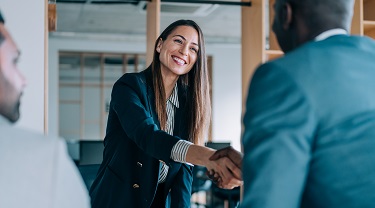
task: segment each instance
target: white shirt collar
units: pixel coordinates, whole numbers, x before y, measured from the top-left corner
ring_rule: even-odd
[[[314,40],[316,41],[320,41],[328,38],[335,35],[348,35],[348,32],[345,30],[341,28],[337,28],[335,29],[331,29],[323,32],[317,36],[316,36]]]
[[[170,96],[167,101],[171,102],[176,108],[179,108],[178,92],[177,82],[176,82],[175,86]]]

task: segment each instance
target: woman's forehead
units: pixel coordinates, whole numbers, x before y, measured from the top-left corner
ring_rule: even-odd
[[[185,38],[187,40],[195,41],[197,44],[199,40],[199,36],[198,33],[196,29],[190,26],[178,26],[173,30],[169,36],[172,37],[177,36],[181,36]]]

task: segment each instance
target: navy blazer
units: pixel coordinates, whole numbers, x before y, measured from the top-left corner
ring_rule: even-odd
[[[243,137],[244,156],[243,163],[244,195],[242,204],[244,208],[294,208],[298,207],[311,208],[352,208],[357,207],[366,208],[375,207],[375,41],[365,37],[337,35],[321,41],[306,43],[283,57],[260,66],[252,79],[247,100],[244,122],[245,129]]]
[[[186,115],[189,106],[187,102],[187,87],[182,85],[178,80],[178,95],[180,107],[176,109],[174,132],[174,137],[161,130],[156,112],[151,69],[149,68],[139,73],[131,73],[125,74],[114,84],[112,92],[106,134],[104,141],[105,146],[103,156],[103,161],[101,165],[96,178],[90,190],[90,194],[93,208],[140,207],[150,207],[156,192],[158,184],[158,179],[160,168],[160,161],[169,165],[169,171],[165,183],[165,199],[168,195],[170,207],[190,207],[190,203],[192,179],[192,167],[188,165],[175,162],[170,159],[172,147],[182,138],[187,138]]]

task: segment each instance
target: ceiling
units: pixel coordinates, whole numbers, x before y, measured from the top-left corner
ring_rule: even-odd
[[[145,41],[146,37],[146,14],[145,10],[146,1],[128,0],[133,3],[126,3],[126,0],[117,0],[119,3],[107,0],[103,0],[98,3],[94,0],[57,0],[57,31],[52,33],[51,36],[57,36],[81,38],[127,39],[133,41]],[[197,22],[202,29],[205,36],[206,42],[215,43],[240,43],[241,35],[241,6],[235,5],[202,4],[198,3],[194,4],[194,0],[191,0],[192,3],[169,3],[161,1],[161,31],[172,22],[179,19],[191,19]],[[242,0],[233,0],[230,2],[239,2]],[[225,0],[227,3],[231,0]]]

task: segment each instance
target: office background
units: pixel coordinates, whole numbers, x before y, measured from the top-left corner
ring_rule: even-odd
[[[6,24],[19,46],[22,52],[19,68],[25,73],[28,83],[22,102],[21,110],[22,116],[18,125],[41,132],[46,132],[51,135],[59,135],[59,107],[58,102],[59,91],[58,78],[59,52],[64,51],[112,53],[133,53],[146,54],[145,35],[134,35],[129,38],[129,34],[117,35],[106,34],[98,37],[89,34],[85,37],[79,32],[77,36],[71,31],[65,32],[58,29],[56,33],[49,33],[47,40],[48,50],[44,50],[45,42],[45,1],[41,0],[33,1],[22,0],[17,2],[10,0],[1,0],[0,5],[6,19]],[[222,37],[214,38],[210,23],[202,23],[202,28],[210,36],[206,36],[207,41],[206,46],[207,54],[212,57],[212,96],[213,100],[212,131],[213,141],[231,141],[236,149],[240,149],[241,113],[241,44],[239,39]],[[241,8],[237,6],[220,6],[229,9],[238,20],[238,30],[240,30],[240,16]],[[190,16],[168,16],[164,18],[165,25],[161,24],[161,29],[174,20]],[[60,11],[58,2],[57,7],[57,25],[59,29],[59,21],[65,14],[66,9]],[[200,24],[205,18],[191,16]],[[145,24],[147,19],[143,18],[133,24]],[[48,68],[47,73],[44,72],[45,57],[47,57]],[[205,19],[213,18],[215,14],[214,9]],[[75,4],[73,6],[84,9],[85,5]],[[225,31],[224,25],[220,27]],[[45,94],[47,99],[45,102]],[[46,80],[43,79],[48,76]]]

